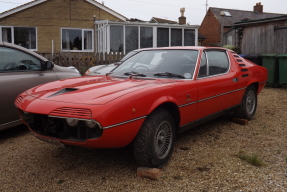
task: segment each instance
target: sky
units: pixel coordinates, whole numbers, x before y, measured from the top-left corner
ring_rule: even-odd
[[[253,11],[253,6],[260,1],[263,6],[263,12],[287,14],[287,0],[242,0],[238,1],[232,0],[169,0],[96,0],[99,2],[128,18],[135,18],[140,19],[145,21],[149,21],[153,17],[157,17],[174,21],[178,21],[178,17],[182,16],[179,9],[184,7],[185,11],[184,15],[190,25],[200,25],[205,16],[206,10],[206,4],[208,5],[207,7],[213,7],[229,9],[236,9],[240,10]],[[0,13],[16,7],[31,1],[32,0],[0,0]]]

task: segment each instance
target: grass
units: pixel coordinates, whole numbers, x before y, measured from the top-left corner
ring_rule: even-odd
[[[239,158],[245,161],[254,166],[260,167],[261,166],[265,166],[266,164],[263,160],[259,158],[256,154],[248,155],[243,151],[240,151],[239,154]]]

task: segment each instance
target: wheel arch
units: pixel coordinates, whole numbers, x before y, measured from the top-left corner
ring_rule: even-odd
[[[253,86],[255,87],[257,95],[259,94],[259,83],[255,81],[256,82],[249,83],[248,87]]]
[[[178,107],[175,103],[171,102],[165,102],[161,104],[154,108],[150,113],[155,110],[159,108],[162,108],[168,111],[169,113],[170,111],[170,113],[174,119],[176,127],[176,130],[179,126],[180,120],[180,112]]]

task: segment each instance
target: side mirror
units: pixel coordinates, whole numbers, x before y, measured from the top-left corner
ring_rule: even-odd
[[[44,62],[46,63],[41,63],[41,69],[44,70],[48,69],[52,69],[54,66],[53,62],[49,61]]]
[[[47,66],[47,69],[51,69],[55,66],[54,65],[52,61],[48,61],[46,62]]]

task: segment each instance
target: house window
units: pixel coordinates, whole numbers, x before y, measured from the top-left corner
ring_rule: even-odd
[[[125,29],[125,40],[126,52],[129,52],[135,49],[138,49],[138,26],[126,26]]]
[[[169,45],[169,28],[157,28],[157,47],[168,47]]]
[[[233,35],[227,35],[226,38],[226,44],[229,45],[233,45],[232,36]]]
[[[179,25],[173,24],[172,25],[166,24],[147,23],[137,22],[120,22],[108,21],[96,21],[97,27],[97,42],[98,52],[123,52],[124,54],[136,49],[156,47],[183,46],[193,46],[198,44],[197,38],[197,28],[190,26]]]
[[[194,46],[195,44],[195,30],[191,29],[184,29],[184,46]]]
[[[12,28],[8,27],[2,27],[2,41],[12,43]]]
[[[2,32],[1,39],[2,41],[11,43],[24,47],[28,49],[35,50],[37,49],[37,35],[36,28],[34,27],[0,27],[1,29],[1,34]]]
[[[110,28],[110,51],[113,52],[123,52],[123,26],[111,25]]]
[[[92,50],[93,48],[93,32],[91,31],[84,31],[84,50]]]
[[[93,51],[93,30],[85,29],[62,29],[62,50],[65,51],[74,51],[78,52],[85,51],[90,52],[88,51]]]
[[[19,45],[28,49],[36,49],[36,30],[35,28],[23,27],[14,27],[14,44]]]
[[[153,31],[152,27],[140,27],[140,48],[148,48],[153,47]]]
[[[182,29],[171,29],[171,46],[182,46]]]
[[[223,11],[224,15],[230,17],[232,16],[229,11]]]

